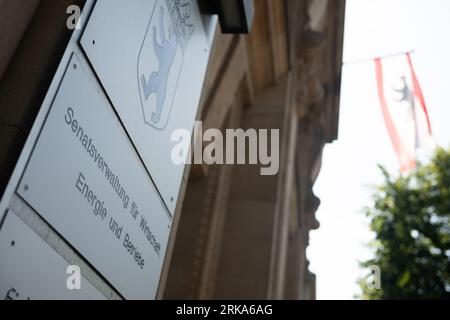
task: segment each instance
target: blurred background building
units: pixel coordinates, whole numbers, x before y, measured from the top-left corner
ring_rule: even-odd
[[[170,263],[167,263],[167,275],[161,296],[171,299],[185,298],[200,299],[315,299],[315,275],[309,271],[306,255],[310,230],[318,228],[319,223],[314,216],[320,202],[311,190],[320,170],[323,145],[337,139],[345,6],[345,1],[309,0],[256,0],[253,29],[249,35],[224,35],[217,30],[198,118],[202,120],[204,128],[280,128],[280,170],[277,176],[260,176],[258,166],[250,165],[222,166],[193,166],[186,178],[186,190],[184,201],[180,206],[176,231],[172,234]]]
[[[177,211],[160,283],[158,299],[315,299],[315,275],[309,271],[306,253],[310,230],[320,227],[314,215],[321,201],[311,191],[320,170],[323,145],[337,139],[345,4],[345,0],[254,0],[255,15],[250,35],[222,34],[219,27],[216,31],[198,116],[203,122],[203,128],[233,128],[280,129],[280,172],[275,176],[261,176],[259,165],[222,165],[210,166],[194,165],[186,169],[182,196],[177,205]],[[34,0],[18,1],[0,0],[0,132],[0,195],[4,191],[70,37],[70,32],[66,27],[66,10],[69,5],[84,3],[80,0]]]

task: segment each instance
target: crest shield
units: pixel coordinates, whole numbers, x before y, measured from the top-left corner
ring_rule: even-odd
[[[138,65],[138,82],[141,104],[145,123],[159,130],[164,129],[170,117],[184,60],[184,52],[189,39],[194,32],[194,26],[190,22],[190,5],[188,0],[157,0],[153,9],[151,16],[139,54]]]

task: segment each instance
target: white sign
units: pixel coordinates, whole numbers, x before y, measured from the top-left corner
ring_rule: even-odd
[[[176,142],[171,141],[171,135],[177,129],[185,129],[192,132],[200,98],[209,56],[209,47],[196,0],[191,0],[110,0],[97,2],[82,38],[81,44],[131,138],[172,215],[175,209],[183,176],[184,166],[175,164],[171,161],[171,151]]]
[[[8,213],[0,233],[0,300],[73,300],[77,299],[90,300],[102,300],[107,299],[80,274],[79,285],[76,289],[70,286],[70,277],[74,276],[70,271],[76,266],[71,266],[13,213]]]
[[[119,121],[88,66],[74,55],[71,60],[17,191],[29,205],[34,209],[91,263],[126,299],[155,299],[171,225],[171,217]]]

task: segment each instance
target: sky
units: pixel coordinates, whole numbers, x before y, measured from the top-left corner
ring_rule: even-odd
[[[370,58],[413,50],[412,59],[425,97],[432,126],[434,139],[442,147],[450,147],[450,82],[447,77],[450,73],[450,0],[347,0],[344,45],[344,59],[340,111],[339,136],[337,141],[325,147],[321,172],[313,190],[321,200],[321,205],[316,215],[321,225],[319,229],[310,233],[310,245],[307,252],[310,263],[310,270],[316,274],[317,299],[354,299],[360,292],[357,280],[368,271],[360,268],[359,261],[363,261],[373,256],[366,244],[373,238],[368,226],[369,222],[363,213],[363,208],[370,205],[373,186],[384,181],[376,164],[382,164],[392,172],[398,172],[399,165],[384,123],[378,98],[374,63]],[[366,58],[365,62],[351,63]]]

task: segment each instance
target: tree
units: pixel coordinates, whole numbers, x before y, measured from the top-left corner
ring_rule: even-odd
[[[367,282],[370,275],[360,282],[363,293],[362,298],[369,299],[450,299],[450,149],[446,150],[439,147],[428,164],[420,164],[407,175],[391,175],[384,168],[380,166],[385,179],[384,183],[376,188],[376,192],[373,196],[373,206],[366,209],[366,213],[371,219],[370,228],[376,235],[372,245],[375,253],[374,258],[361,264],[366,268],[377,266],[380,270],[381,289],[371,289]]]

